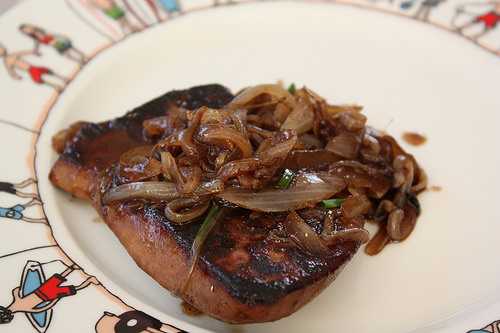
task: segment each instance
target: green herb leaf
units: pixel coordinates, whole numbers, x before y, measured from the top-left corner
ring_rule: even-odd
[[[285,169],[283,172],[281,177],[279,181],[278,182],[277,187],[281,188],[282,189],[287,189],[290,185],[295,175],[294,172],[289,169]]]
[[[187,278],[183,285],[182,290],[186,289],[189,283],[203,246],[209,234],[225,210],[214,204],[205,218],[200,228],[197,233],[191,248],[191,260],[190,267]]]
[[[204,220],[197,234],[193,243],[193,254],[195,255],[199,254],[199,250],[200,251],[203,244],[214,225],[217,220],[216,217],[221,208],[217,205],[213,205]]]
[[[289,85],[288,90],[291,94],[295,94],[296,90],[296,88],[295,83],[293,83]]]
[[[337,208],[341,206],[341,205],[345,199],[341,199],[340,198],[336,199],[332,199],[324,200],[322,201],[323,207],[329,209],[333,208]]]

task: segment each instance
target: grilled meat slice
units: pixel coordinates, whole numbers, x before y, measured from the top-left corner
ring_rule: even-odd
[[[79,129],[69,131],[64,150],[51,171],[50,178],[53,184],[75,196],[91,201],[96,209],[138,265],[164,287],[205,313],[221,320],[232,323],[247,323],[271,321],[290,315],[313,298],[332,282],[337,274],[358,249],[359,244],[351,241],[338,242],[328,255],[322,256],[308,254],[293,242],[275,237],[275,233],[285,221],[286,214],[259,214],[240,209],[234,209],[220,221],[208,237],[187,288],[182,289],[190,268],[191,246],[201,224],[201,220],[185,225],[172,224],[163,214],[164,205],[159,201],[133,200],[102,205],[100,189],[115,185],[114,166],[123,152],[149,142],[142,132],[142,122],[146,119],[163,115],[174,104],[191,110],[203,106],[218,108],[229,102],[233,97],[227,89],[218,85],[206,85],[182,91],[174,91],[141,106],[120,118],[99,124],[79,123]],[[323,218],[321,210],[308,209],[301,212],[305,221],[317,232],[321,231]]]

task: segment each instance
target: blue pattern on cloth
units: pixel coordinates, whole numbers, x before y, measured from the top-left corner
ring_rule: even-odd
[[[37,270],[31,270],[26,274],[26,278],[23,286],[22,287],[23,295],[28,295],[32,293],[41,286],[42,282],[42,278]],[[31,315],[35,321],[40,327],[44,327],[47,322],[47,311],[39,313],[32,313],[28,314]],[[45,306],[49,302],[42,302],[35,307],[39,308]]]
[[[165,10],[169,12],[176,12],[180,11],[180,8],[177,0],[159,0],[160,3]]]
[[[4,208],[0,207],[0,217],[8,218],[17,220],[21,220],[23,218],[23,214],[22,213],[25,209],[26,208],[22,205],[17,205],[10,208]]]

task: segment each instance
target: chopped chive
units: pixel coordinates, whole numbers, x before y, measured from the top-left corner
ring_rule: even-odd
[[[336,199],[332,199],[324,200],[322,201],[323,207],[329,209],[334,208],[338,208],[342,204],[345,199],[342,199],[338,198]]]
[[[216,218],[215,218],[221,208],[217,205],[213,205],[210,210],[203,222],[195,238],[194,243],[200,247],[202,247],[201,246],[216,222]]]
[[[295,94],[296,90],[296,88],[295,83],[293,83],[289,85],[288,90],[291,94]]]
[[[224,209],[214,204],[213,204],[196,235],[191,249],[191,261],[187,279],[185,281],[182,288],[183,292],[187,288],[198,259],[202,248],[209,234],[223,213]]]
[[[278,182],[277,187],[281,188],[282,189],[287,189],[290,185],[295,175],[294,172],[289,169],[285,169],[283,172],[281,177],[279,181]]]

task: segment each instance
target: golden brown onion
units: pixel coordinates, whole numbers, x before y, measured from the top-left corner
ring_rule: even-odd
[[[324,167],[330,164],[340,161],[342,158],[334,153],[326,150],[294,150],[288,155],[287,159],[282,167],[293,170],[306,169],[314,169],[320,167]]]
[[[344,157],[348,159],[355,159],[358,155],[361,142],[358,136],[352,133],[344,132],[332,138],[328,144],[326,145],[325,149],[330,151],[340,156]]]
[[[276,84],[263,84],[255,86],[244,89],[241,93],[240,93],[229,103],[227,107],[231,109],[243,108],[252,102],[255,98],[260,96],[266,94],[278,100],[283,100],[293,104],[294,97],[286,90],[282,87]]]
[[[144,121],[143,124],[144,129],[147,135],[151,137],[155,136],[159,136],[162,135],[169,125],[167,116],[162,116],[153,118]]]
[[[375,235],[368,243],[365,247],[365,253],[369,255],[375,255],[381,252],[386,245],[390,242],[390,238],[388,235],[385,227],[380,226],[378,231]]]
[[[395,241],[401,241],[407,238],[413,230],[416,224],[417,213],[414,207],[407,203],[403,209],[397,209],[391,212],[389,215],[387,223],[387,233],[390,238]]]
[[[103,195],[102,201],[105,204],[115,201],[133,199],[137,198],[165,200],[167,201],[179,197],[179,195],[174,184],[170,182],[164,182],[150,181],[148,182],[136,182],[120,185],[111,189]]]
[[[338,188],[322,180],[318,177],[307,177],[303,174],[303,178],[294,185],[287,189],[266,188],[260,191],[247,190],[232,187],[225,190],[217,196],[235,205],[255,211],[268,212],[278,212],[296,210],[314,205],[323,200],[330,198],[339,191]]]
[[[137,181],[154,177],[162,173],[160,162],[153,158],[151,158],[152,146],[140,146],[130,150],[121,155],[119,162],[122,168],[121,171],[121,175],[128,180]]]
[[[299,135],[307,132],[312,129],[314,120],[314,113],[312,107],[309,103],[304,100],[299,100],[295,107],[288,116],[281,126],[281,130],[295,130]]]
[[[327,246],[332,246],[336,245],[340,241],[354,241],[363,244],[369,241],[369,235],[368,231],[362,228],[350,228],[348,229],[340,230],[328,235],[323,235],[322,238],[324,242]]]
[[[418,183],[414,185],[410,188],[413,193],[419,193],[427,188],[428,178],[426,173],[425,170],[420,167],[417,167],[417,177]]]
[[[339,120],[342,125],[348,130],[351,131],[355,131],[363,129],[365,126],[367,118],[362,113],[358,112],[341,112],[339,115]]]
[[[352,196],[346,199],[342,204],[342,210],[344,214],[347,218],[352,218],[364,214],[368,213],[372,207],[370,200],[364,195],[355,195],[357,196]]]
[[[165,216],[172,222],[176,224],[184,224],[193,220],[203,215],[209,207],[210,203],[209,201],[205,201],[200,203],[199,201],[191,198],[179,198],[181,199],[176,199],[168,203],[165,209]]]
[[[217,127],[213,128],[208,128],[200,134],[200,139],[202,142],[216,145],[221,144],[228,148],[236,147],[240,152],[242,158],[247,158],[251,157],[253,153],[253,149],[248,139],[236,130],[229,127]]]
[[[283,225],[285,230],[287,234],[297,245],[310,254],[315,255],[326,255],[329,251],[328,247],[324,244],[322,239],[320,237],[294,210],[287,217],[287,218]]]
[[[249,158],[230,162],[226,164],[220,168],[217,174],[217,178],[223,182],[225,182],[230,179],[233,178],[242,173],[251,171],[261,166],[259,159],[255,158]]]
[[[288,155],[295,145],[297,141],[297,135],[293,130],[289,130],[278,134],[272,139],[269,139],[270,144],[263,149],[259,149],[258,157],[262,164],[267,165],[281,161],[285,160]]]

